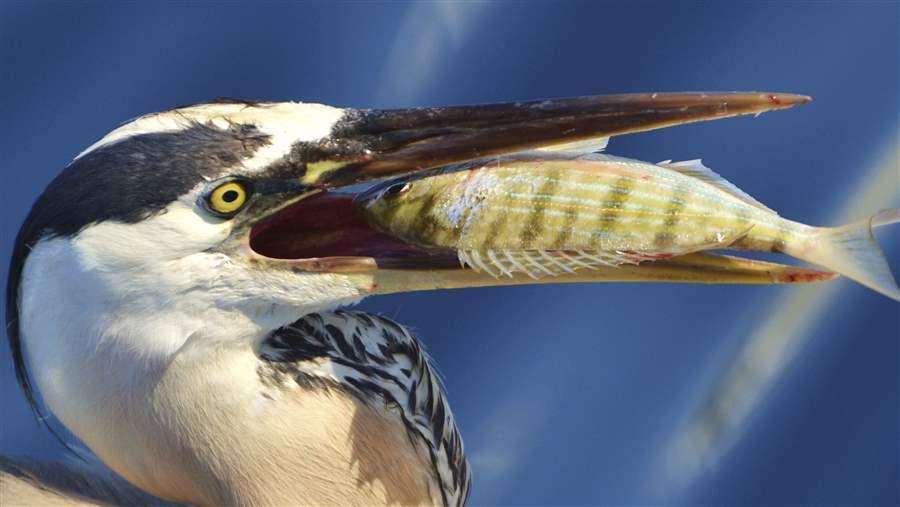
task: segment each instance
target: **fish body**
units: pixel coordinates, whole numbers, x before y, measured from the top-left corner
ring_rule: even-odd
[[[817,228],[783,218],[697,161],[655,164],[598,153],[525,153],[466,164],[388,182],[363,194],[358,200],[363,213],[371,224],[418,246],[454,250],[465,265],[498,276],[522,272],[534,277],[551,276],[580,269],[661,260],[704,250],[723,249],[780,252],[828,267],[896,298],[900,292],[871,234],[870,225],[897,222],[899,213],[895,209],[862,223],[842,228]],[[864,259],[850,258],[860,245],[867,246],[863,251],[875,254]],[[847,251],[847,243],[860,243]]]

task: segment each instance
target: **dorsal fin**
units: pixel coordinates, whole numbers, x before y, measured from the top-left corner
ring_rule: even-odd
[[[586,140],[576,141],[544,146],[537,149],[537,151],[552,152],[587,153],[593,153],[602,152],[607,146],[609,139],[607,136],[602,138],[594,138]]]
[[[716,187],[732,195],[749,204],[767,211],[777,214],[778,213],[766,206],[727,180],[704,165],[700,159],[686,161],[674,162],[670,160],[663,161],[657,164],[658,165],[674,170],[684,175],[699,179]]]

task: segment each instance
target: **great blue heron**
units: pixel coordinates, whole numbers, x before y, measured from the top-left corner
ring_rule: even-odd
[[[272,504],[463,504],[471,482],[462,442],[440,382],[418,340],[405,327],[379,316],[337,309],[369,295],[440,288],[535,283],[530,277],[495,278],[462,268],[455,258],[431,254],[369,229],[354,216],[338,187],[501,153],[596,141],[608,136],[721,117],[757,113],[804,103],[807,97],[764,93],[659,94],[593,97],[477,106],[396,110],[353,110],[314,104],[217,101],[141,117],[118,128],[80,154],[41,194],[17,236],[7,287],[7,324],[17,377],[33,407],[37,390],[49,410],[109,467],[139,489],[167,500],[201,505]],[[565,275],[542,282],[626,280],[771,282],[777,266],[751,261],[718,262],[708,258],[692,258]],[[32,482],[58,489],[60,481],[38,471]],[[3,484],[12,489],[12,475],[5,474]]]

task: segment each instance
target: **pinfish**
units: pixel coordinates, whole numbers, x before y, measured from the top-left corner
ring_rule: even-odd
[[[900,222],[900,209],[885,210],[863,221],[841,227],[814,227],[785,219],[702,164],[699,160],[655,164],[598,153],[531,152],[465,164],[389,181],[360,194],[356,203],[370,224],[418,246],[455,250],[462,264],[498,277],[520,272],[536,278],[600,267],[667,259],[695,252],[723,249],[778,252],[828,268],[899,301],[900,291],[872,234],[871,227]]]

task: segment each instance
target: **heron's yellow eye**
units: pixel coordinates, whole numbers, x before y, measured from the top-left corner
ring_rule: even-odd
[[[215,188],[208,196],[208,202],[210,210],[223,215],[230,215],[241,209],[246,202],[248,197],[247,187],[242,182],[236,181],[229,181]]]

